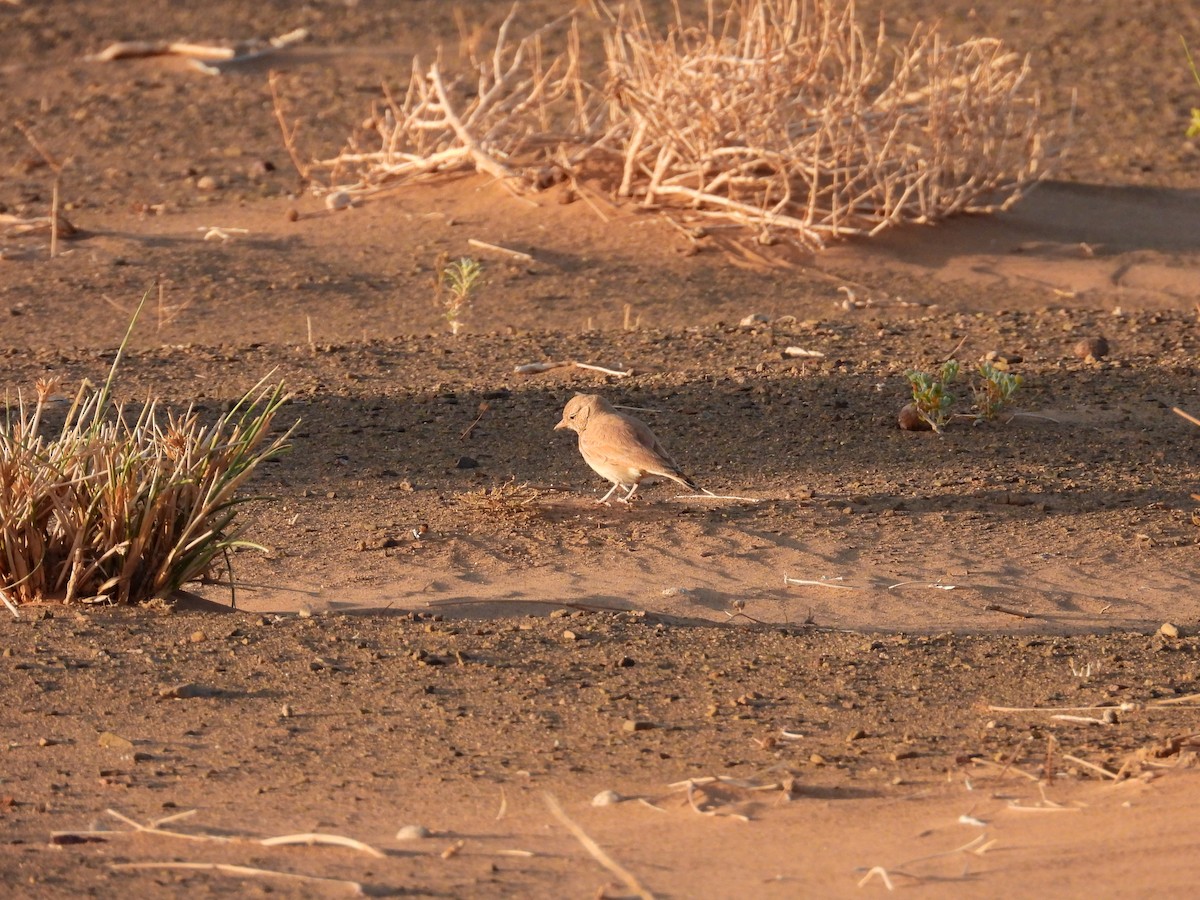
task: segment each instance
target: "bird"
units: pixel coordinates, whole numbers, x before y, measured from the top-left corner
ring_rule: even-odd
[[[647,425],[636,418],[618,411],[600,395],[580,393],[571,398],[564,408],[561,420],[553,430],[567,429],[578,433],[578,447],[585,461],[597,474],[613,483],[613,488],[598,502],[605,503],[618,488],[628,488],[628,493],[617,499],[624,503],[630,502],[641,482],[651,476],[667,478],[691,490],[702,490],[692,479],[682,472]]]

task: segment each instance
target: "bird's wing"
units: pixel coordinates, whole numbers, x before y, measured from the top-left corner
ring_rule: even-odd
[[[623,465],[638,469],[650,474],[678,476],[682,474],[677,465],[645,424],[619,414],[591,420],[588,427],[588,452],[618,465]]]

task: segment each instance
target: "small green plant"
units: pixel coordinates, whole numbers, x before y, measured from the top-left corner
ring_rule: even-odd
[[[959,371],[959,363],[952,359],[944,362],[935,375],[917,370],[909,370],[906,374],[912,389],[912,402],[918,416],[936,432],[940,433],[950,418],[950,409],[955,399],[949,390],[951,383],[957,378]]]
[[[1022,383],[1021,376],[999,370],[988,361],[981,362],[976,372],[977,377],[972,384],[972,390],[974,397],[974,406],[978,419],[993,420],[1009,402]]]
[[[1186,133],[1188,138],[1200,136],[1200,108],[1193,107],[1191,110],[1191,121]],[[1190,69],[1198,85],[1200,85],[1200,75],[1185,38],[1181,35],[1181,39]]]
[[[284,451],[290,431],[270,436],[272,421],[286,399],[282,385],[269,386],[264,379],[210,425],[202,424],[195,410],[162,414],[160,401],[151,398],[135,416],[110,400],[115,374],[133,327],[132,322],[102,389],[84,381],[56,432],[46,426],[57,381],[39,380],[34,401],[27,403],[19,392],[0,418],[0,599],[15,615],[20,604],[42,600],[88,603],[136,603],[168,596],[207,570],[214,559],[239,546],[256,546],[239,540],[234,518],[243,500],[235,493],[260,463]]]
[[[442,268],[440,285],[445,294],[443,302],[445,315],[453,335],[457,335],[463,325],[462,316],[471,305],[471,295],[483,272],[482,263],[468,257],[463,257]]]

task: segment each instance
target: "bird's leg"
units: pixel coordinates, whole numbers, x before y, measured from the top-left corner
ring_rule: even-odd
[[[604,497],[600,498],[599,503],[607,503],[609,499],[612,495],[618,488],[623,486],[619,482],[615,482],[612,487]]]
[[[640,483],[635,482],[629,491],[624,497],[619,499],[619,502],[626,503],[630,503]]]

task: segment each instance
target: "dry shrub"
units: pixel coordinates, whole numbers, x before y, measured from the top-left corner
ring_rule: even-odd
[[[384,85],[384,103],[373,108],[361,131],[336,158],[316,162],[312,169],[327,171],[329,188],[363,193],[381,185],[414,179],[433,173],[443,175],[473,168],[507,181],[536,178],[536,169],[550,159],[558,146],[572,144],[591,129],[585,118],[589,95],[597,115],[604,115],[593,94],[579,79],[579,33],[573,12],[556,19],[516,42],[509,37],[517,11],[515,6],[499,28],[492,53],[480,57],[474,44],[469,48],[470,82],[463,75],[448,82],[442,72],[441,54],[427,67],[415,56],[406,93],[398,98]],[[567,47],[548,58],[544,41],[551,34]]]
[[[416,58],[405,97],[392,97],[367,120],[368,131],[336,158],[316,164],[336,189],[366,192],[388,183],[473,167],[515,186],[543,187],[561,173],[599,178],[615,194],[636,197],[647,207],[688,208],[768,231],[788,231],[812,247],[845,234],[870,234],[902,222],[932,222],[956,213],[993,211],[1013,203],[1029,185],[1046,176],[1052,159],[1027,61],[990,38],[948,44],[933,27],[920,27],[903,46],[886,41],[882,27],[870,36],[858,22],[854,5],[825,0],[734,0],[725,12],[690,27],[679,21],[661,35],[649,24],[641,1],[636,0],[614,11],[596,2],[603,37],[605,70],[599,87],[583,78],[579,23],[568,15],[519,40],[512,40],[513,13],[501,25],[490,57],[471,56],[472,83],[445,80],[440,60],[426,67]],[[553,37],[562,46],[555,52],[546,48]]]
[[[181,416],[161,412],[159,403],[151,399],[134,418],[109,400],[119,354],[103,389],[84,382],[57,433],[47,437],[46,415],[56,383],[40,380],[32,407],[20,396],[8,406],[0,431],[0,598],[15,613],[18,604],[50,599],[84,603],[134,603],[167,596],[207,569],[215,557],[241,544],[234,521],[241,499],[234,494],[259,463],[283,450],[288,434],[269,435],[274,416],[286,399],[281,386],[258,385],[212,424],[205,427],[191,408]]]

